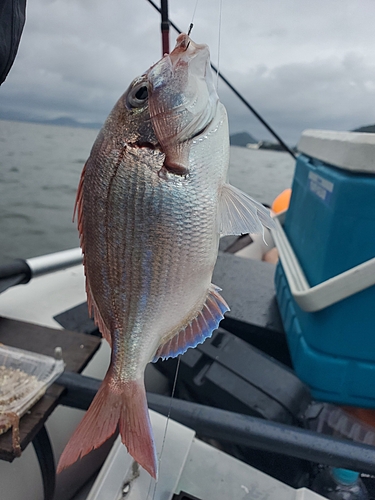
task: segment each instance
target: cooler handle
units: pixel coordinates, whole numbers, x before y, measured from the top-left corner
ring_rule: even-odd
[[[276,229],[271,230],[274,241],[279,252],[279,256],[292,294],[295,300],[301,309],[307,312],[315,312],[321,310],[369,287],[375,285],[375,257],[321,283],[312,287],[309,284],[282,226],[286,212],[282,212],[275,217]]]

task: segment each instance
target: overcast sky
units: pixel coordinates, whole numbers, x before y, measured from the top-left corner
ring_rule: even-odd
[[[375,0],[220,0],[198,0],[192,37],[196,42],[209,44],[214,64],[220,63],[221,71],[288,143],[296,143],[303,129],[314,128],[346,130],[375,122]],[[84,122],[102,122],[116,101],[134,77],[142,73],[161,57],[160,16],[146,0],[28,0],[26,23],[17,58],[9,76],[0,89],[0,109],[36,118],[53,118],[68,116]],[[248,131],[257,138],[269,138],[268,134],[221,81],[218,91],[228,110],[231,132]],[[170,18],[182,29],[187,29],[192,19],[196,0],[169,0]],[[218,52],[220,5],[222,1],[220,48]],[[171,29],[172,46],[177,34]]]

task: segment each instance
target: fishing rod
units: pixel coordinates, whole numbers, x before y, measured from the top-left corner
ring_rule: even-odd
[[[285,150],[296,160],[296,155],[282,139],[262,117],[246,99],[237,90],[221,72],[217,69],[215,65],[211,62],[211,67],[218,75],[221,79],[232,91],[241,101],[254,115],[263,125],[274,137]],[[179,29],[174,22],[169,19],[168,22],[180,35],[183,31]],[[147,0],[161,15],[163,10],[155,4],[153,0]],[[162,5],[168,2],[166,0],[162,0]],[[165,6],[162,8],[165,9]],[[162,23],[163,26],[163,20]]]
[[[162,55],[163,55],[170,52],[169,37],[169,27],[168,4],[168,0],[161,0],[161,22],[162,44]]]

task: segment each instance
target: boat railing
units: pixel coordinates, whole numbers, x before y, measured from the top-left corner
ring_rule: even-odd
[[[0,266],[0,293],[13,286],[20,284],[26,284],[33,278],[48,274],[71,267],[78,265],[82,263],[82,253],[80,248],[75,248],[26,259],[16,259],[9,263]]]

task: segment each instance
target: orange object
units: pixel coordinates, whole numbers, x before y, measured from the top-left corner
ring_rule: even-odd
[[[276,213],[279,213],[288,209],[292,191],[290,187],[281,192],[275,199],[272,204],[272,211]]]
[[[360,408],[354,407],[342,406],[345,412],[364,422],[369,425],[375,427],[375,410],[371,409]]]

